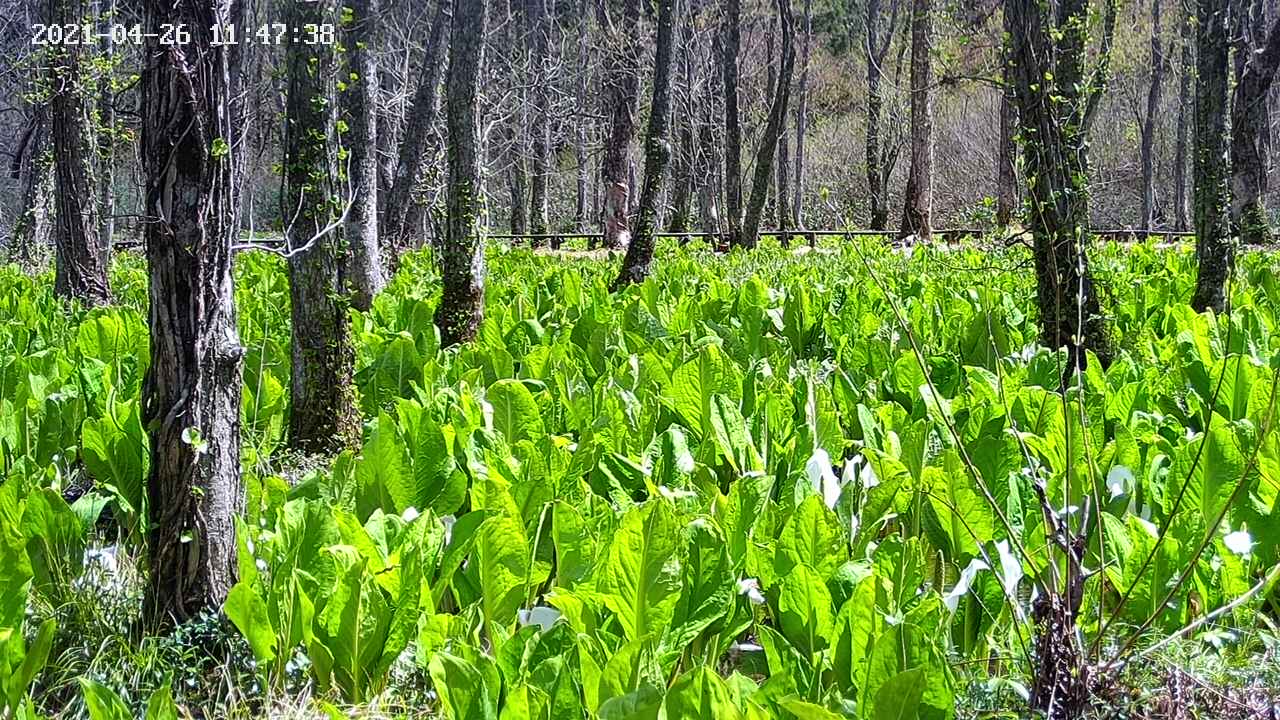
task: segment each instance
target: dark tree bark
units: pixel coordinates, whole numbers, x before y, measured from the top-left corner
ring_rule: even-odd
[[[292,365],[290,430],[290,446],[308,452],[333,452],[359,443],[361,431],[353,381],[355,360],[342,258],[344,214],[348,216],[352,189],[341,184],[337,153],[336,81],[338,66],[334,45],[307,45],[300,40],[287,44],[286,59],[289,80],[285,125],[285,195],[286,239],[289,255],[292,332]],[[321,0],[313,3],[293,3],[292,25],[296,27],[334,22],[337,18],[337,0]]]
[[[1154,230],[1154,221],[1156,200],[1155,195],[1155,169],[1154,146],[1164,75],[1167,62],[1164,52],[1161,31],[1161,0],[1151,0],[1151,25],[1150,36],[1151,58],[1151,72],[1147,98],[1146,110],[1142,126],[1140,152],[1142,171],[1142,187],[1141,228],[1148,232]]]
[[[442,299],[434,317],[445,347],[474,339],[483,319],[486,270],[483,239],[480,234],[479,218],[483,208],[480,193],[480,146],[477,88],[482,64],[487,21],[486,0],[456,0],[454,7],[455,18],[450,37],[451,53],[447,76],[448,188],[446,237],[440,252]]]
[[[344,258],[343,274],[347,283],[352,306],[361,311],[368,311],[374,298],[386,284],[380,248],[378,213],[378,61],[380,0],[347,0],[344,22],[347,71],[344,75],[345,88],[341,95],[342,109],[348,129],[343,145],[349,149],[349,174],[353,195],[344,228],[348,250]]]
[[[1227,155],[1228,71],[1228,0],[1196,0],[1196,53],[1193,174],[1194,182],[1194,207],[1197,257],[1199,266],[1192,306],[1198,311],[1210,310],[1223,311],[1226,299],[1225,286],[1234,262],[1234,246],[1231,238],[1228,211],[1228,170],[1224,161]]]
[[[237,577],[234,518],[244,511],[240,464],[241,363],[244,351],[239,342],[234,307],[231,248],[238,234],[236,100],[231,90],[230,47],[214,45],[209,28],[235,22],[229,0],[148,0],[146,24],[148,36],[142,79],[142,145],[147,221],[144,228],[150,283],[149,319],[151,358],[143,388],[143,416],[149,431],[151,460],[148,480],[149,524],[149,569],[144,615],[153,623],[163,626],[193,618],[201,611],[219,608]],[[190,45],[160,45],[161,25],[184,25],[192,30]]]
[[[719,40],[721,55],[723,105],[725,134],[724,143],[725,166],[724,173],[725,197],[725,208],[727,231],[726,245],[737,246],[743,243],[742,225],[743,219],[741,151],[741,124],[738,90],[742,8],[741,0],[725,0],[724,22]]]
[[[795,149],[792,212],[792,226],[799,231],[805,228],[804,213],[805,136],[807,129],[808,119],[809,69],[813,36],[812,25],[812,0],[805,0],[800,54],[801,60],[801,71],[798,83],[795,117]]]
[[[779,134],[776,149],[775,184],[776,210],[776,223],[778,231],[778,239],[784,246],[789,244],[789,236],[791,220],[790,155],[786,110],[784,110],[779,129]]]
[[[1231,112],[1231,195],[1230,218],[1243,243],[1260,244],[1270,241],[1272,235],[1262,198],[1267,188],[1267,169],[1263,151],[1262,131],[1268,122],[1267,99],[1280,62],[1280,20],[1277,20],[1267,37],[1264,45],[1256,51],[1246,51],[1246,47],[1237,48],[1237,56],[1244,64],[1235,88]]]
[[[443,74],[452,9],[451,0],[437,0],[436,10],[432,20],[418,79],[404,128],[404,136],[396,156],[395,169],[387,200],[381,235],[392,265],[397,264],[400,254],[417,244],[412,239],[413,232],[421,226],[424,205],[418,193],[427,176],[426,161],[432,148],[440,142],[436,130],[439,112],[439,91]]]
[[[645,175],[635,233],[624,257],[619,274],[612,285],[615,292],[629,284],[642,282],[649,272],[654,253],[657,207],[660,188],[671,154],[668,138],[670,109],[672,49],[677,0],[660,0],[658,23],[653,94],[645,144]]]
[[[911,24],[911,161],[905,198],[900,237],[913,236],[928,242],[932,235],[932,168],[933,164],[931,66],[933,0],[913,0]]]
[[[639,44],[635,39],[640,15],[640,0],[623,0],[621,23],[611,17],[609,3],[603,1],[597,4],[602,31],[605,35],[604,104],[609,123],[605,145],[602,171],[604,184],[603,245],[610,249],[625,249],[631,241],[628,216],[633,184],[630,180],[630,145],[635,132],[637,102],[639,91]]]
[[[1179,90],[1175,137],[1175,149],[1173,161],[1173,210],[1174,230],[1184,233],[1190,227],[1187,203],[1187,188],[1188,120],[1192,110],[1192,82],[1194,71],[1194,40],[1192,33],[1194,14],[1190,11],[1184,11],[1180,24],[1180,51]]]
[[[96,203],[97,193],[93,169],[97,145],[85,99],[90,93],[85,72],[83,45],[60,44],[47,47],[52,93],[50,104],[56,207],[54,233],[56,253],[55,292],[60,297],[77,300],[91,306],[110,303],[111,295],[108,280],[109,248],[103,244],[99,231]],[[47,16],[52,23],[62,25],[79,25],[88,12],[85,0],[47,0]]]
[[[545,240],[536,236],[548,234],[549,226],[549,185],[551,172],[550,147],[550,97],[549,86],[551,82],[549,63],[550,19],[545,0],[525,0],[525,16],[528,24],[526,38],[532,73],[529,133],[531,153],[530,224],[533,237],[531,245],[537,247]]]
[[[793,19],[789,0],[776,0],[776,7],[779,19],[781,46],[781,52],[776,85],[771,101],[768,119],[756,156],[751,193],[745,213],[739,242],[741,246],[752,249],[756,246],[777,143],[783,129],[783,123],[788,105],[795,59]]]
[[[1110,360],[1110,347],[1087,255],[1089,218],[1088,197],[1087,118],[1104,84],[1096,71],[1086,80],[1085,70],[1088,0],[1065,0],[1059,6],[1056,30],[1039,0],[1009,0],[1005,8],[1010,14],[1015,97],[1019,115],[1028,198],[1026,224],[1033,238],[1042,343],[1051,348],[1067,348],[1069,360],[1063,383],[1086,363],[1085,350],[1093,351],[1104,365]],[[1057,680],[1070,685],[1072,679],[1058,676]]]
[[[668,231],[672,233],[688,233],[692,223],[692,203],[694,187],[697,183],[694,173],[696,148],[695,126],[699,123],[695,97],[694,52],[692,37],[693,17],[688,17],[675,22],[678,26],[675,52],[680,54],[681,82],[677,85],[679,110],[676,121],[678,129],[678,143],[674,154],[672,171],[674,190]],[[687,242],[687,238],[682,238],[681,243]]]
[[[1018,204],[1018,191],[1016,171],[1016,141],[1014,136],[1016,121],[1009,70],[1006,63],[1004,73],[1004,82],[999,103],[1000,127],[997,154],[997,195],[996,224],[1004,229],[1010,225],[1016,213]]]
[[[896,31],[899,0],[892,0],[889,26],[882,37],[879,30],[881,19],[881,0],[867,0],[864,47],[867,69],[867,121],[865,145],[866,169],[870,210],[869,227],[874,230],[885,230],[888,223],[888,205],[887,182],[893,166],[887,160],[887,148],[882,148],[880,127],[883,108],[883,98],[881,88],[884,61],[888,54]]]

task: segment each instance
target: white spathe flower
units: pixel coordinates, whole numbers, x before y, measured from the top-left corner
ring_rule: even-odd
[[[517,614],[518,623],[523,627],[538,625],[542,631],[549,630],[552,626],[562,615],[559,611],[552,607],[539,605],[529,609],[518,609]]]
[[[978,572],[991,569],[982,559],[974,558],[962,572],[954,587],[943,598],[944,605],[952,612],[956,611],[960,600],[969,590]]]
[[[765,598],[761,592],[758,579],[754,578],[744,578],[737,581],[739,595],[746,595],[751,604],[760,605],[765,603]]]
[[[1106,477],[1106,483],[1111,500],[1132,492],[1136,485],[1136,479],[1133,473],[1128,467],[1122,465],[1112,466]]]
[[[401,517],[406,523],[410,523],[420,516],[419,511],[413,506],[407,508],[402,512]]]
[[[1002,540],[996,543],[1001,566],[1001,582],[1007,597],[1012,600],[1016,599],[1018,586],[1024,574],[1021,562],[1010,552],[1009,540]]]
[[[1229,550],[1237,555],[1244,557],[1249,556],[1255,543],[1247,530],[1242,529],[1227,534],[1223,539],[1224,543]]]
[[[440,521],[444,529],[444,542],[446,545],[450,542],[452,530],[457,520],[453,514],[441,516]]]
[[[834,508],[839,499],[841,492],[841,482],[833,472],[829,455],[823,448],[816,448],[806,464],[806,472],[813,488],[823,497],[824,502],[828,508]]]
[[[862,490],[868,490],[878,485],[879,481],[878,477],[870,462],[861,465],[859,472],[859,479]]]

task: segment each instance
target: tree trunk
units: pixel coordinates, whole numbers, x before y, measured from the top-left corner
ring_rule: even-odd
[[[1087,31],[1087,0],[1070,0],[1059,7],[1061,39],[1051,39],[1050,21],[1038,0],[1010,0],[1005,7],[1010,15],[1015,97],[1019,115],[1029,205],[1026,220],[1033,239],[1037,285],[1037,299],[1044,346],[1068,349],[1068,362],[1063,383],[1086,365],[1086,350],[1094,352],[1104,365],[1110,360],[1110,347],[1087,257],[1089,214],[1087,196],[1088,165],[1085,121],[1093,95],[1101,86],[1087,83],[1083,66]],[[1073,683],[1070,678],[1058,676],[1054,682]],[[1032,699],[1049,702],[1043,694]]]
[[[143,416],[150,439],[150,469],[147,485],[149,525],[149,569],[144,616],[159,626],[191,619],[203,610],[218,610],[235,580],[237,563],[234,521],[244,508],[240,450],[241,370],[242,354],[235,316],[231,250],[239,231],[236,168],[239,164],[235,99],[230,89],[230,46],[214,44],[209,28],[234,22],[227,0],[183,1],[148,0],[146,58],[142,79],[142,156],[147,214],[154,220],[143,224],[150,281],[149,321],[151,356],[143,388]],[[192,43],[181,48],[159,43],[162,25],[189,27]]]
[[[1196,55],[1193,176],[1194,180],[1194,206],[1197,256],[1199,267],[1192,305],[1198,311],[1209,309],[1220,312],[1225,308],[1225,286],[1233,265],[1234,247],[1230,234],[1228,211],[1228,171],[1224,162],[1227,152],[1228,55],[1229,51],[1227,26],[1228,4],[1226,0],[1196,0]]]
[[[1266,188],[1266,169],[1260,131],[1268,123],[1266,101],[1280,61],[1280,19],[1266,38],[1266,44],[1257,51],[1246,52],[1244,47],[1237,49],[1237,57],[1243,55],[1247,58],[1235,88],[1231,113],[1231,192],[1230,219],[1242,242],[1249,244],[1262,244],[1271,240],[1271,231],[1262,198]]]
[[[547,235],[549,227],[550,135],[550,94],[549,39],[551,22],[546,6],[546,0],[526,0],[526,14],[528,25],[527,39],[532,75],[531,121],[528,126],[531,143],[531,177],[530,200],[531,230],[534,235]],[[546,238],[534,238],[531,244],[538,247]]]
[[[114,48],[112,33],[104,31],[99,40],[99,51],[109,71],[103,73],[98,89],[98,120],[101,130],[98,134],[98,169],[97,173],[99,222],[98,231],[101,245],[110,250],[114,241],[115,219],[115,143],[114,130],[116,122],[114,76]],[[104,8],[100,2],[95,2],[95,17],[109,17],[114,19],[116,13],[115,0],[106,0]]]
[[[22,194],[21,205],[13,226],[10,244],[12,259],[20,263],[30,263],[36,258],[37,248],[46,247],[53,242],[53,223],[55,216],[54,184],[48,114],[46,106],[36,105],[31,125],[17,151],[10,175],[21,182]]]
[[[480,194],[480,143],[477,88],[482,64],[487,21],[486,0],[455,0],[455,18],[450,39],[451,54],[447,82],[448,170],[449,175],[446,236],[440,255],[442,298],[434,318],[441,333],[442,345],[449,346],[473,340],[483,320],[486,270],[483,239],[480,234],[479,219],[483,204]]]
[[[386,284],[381,258],[378,219],[378,129],[377,124],[378,84],[378,64],[376,50],[379,46],[379,0],[347,0],[344,21],[347,69],[345,89],[342,93],[342,108],[348,128],[343,144],[349,148],[349,173],[353,196],[344,228],[348,247],[343,274],[347,282],[352,306],[361,311],[368,311],[374,298]]]
[[[793,197],[791,206],[793,227],[798,230],[803,230],[805,226],[803,207],[804,201],[805,143],[808,118],[809,68],[813,36],[812,27],[812,0],[805,0],[801,52],[801,72],[798,84],[795,120],[795,147]]]
[[[1146,110],[1141,130],[1140,153],[1142,169],[1142,198],[1140,227],[1150,234],[1155,228],[1155,172],[1154,143],[1166,61],[1163,50],[1161,32],[1161,0],[1151,0],[1151,23],[1150,36],[1151,58],[1151,72],[1147,98]]]
[[[779,18],[781,43],[781,55],[776,85],[771,102],[769,115],[756,156],[751,193],[745,213],[739,244],[749,249],[757,245],[761,219],[769,184],[776,147],[787,109],[795,58],[793,21],[789,0],[776,0],[776,6]]]
[[[589,168],[587,146],[589,124],[588,103],[588,81],[590,72],[589,17],[590,5],[589,0],[584,0],[579,9],[580,15],[578,30],[578,43],[577,94],[578,108],[575,114],[574,137],[574,152],[577,172],[575,214],[575,231],[586,232],[589,201]]]
[[[599,2],[600,24],[606,37],[605,84],[604,90],[605,110],[610,122],[604,150],[603,171],[604,192],[603,243],[607,249],[625,249],[631,241],[628,217],[632,186],[630,179],[630,145],[635,132],[639,79],[639,46],[636,40],[640,14],[639,0],[624,0],[622,21],[619,25],[610,18],[606,1]]]
[[[59,297],[78,300],[89,306],[111,303],[108,273],[110,248],[103,246],[99,231],[93,168],[97,146],[84,96],[86,83],[83,46],[76,44],[48,45],[51,86],[54,90],[50,102],[56,207],[54,233],[56,254],[55,292]],[[88,12],[84,0],[48,0],[48,16],[53,24],[79,25]]]
[[[336,149],[336,80],[338,65],[334,45],[307,45],[301,40],[287,44],[288,86],[285,135],[285,178],[286,240],[289,251],[292,333],[292,361],[290,445],[306,452],[333,452],[359,443],[361,431],[353,381],[355,359],[343,270],[343,214],[351,211],[340,204],[354,201],[353,190],[342,185]],[[332,24],[338,16],[336,0],[294,4],[293,26]]]
[[[883,103],[881,84],[883,76],[883,63],[891,46],[897,23],[898,0],[893,0],[890,25],[881,40],[879,32],[881,11],[880,0],[868,0],[866,7],[866,33],[864,46],[867,69],[867,123],[865,143],[866,170],[870,211],[869,227],[874,230],[883,230],[887,228],[888,214],[887,178],[892,168],[885,168],[885,153],[882,149],[880,127]]]
[[[619,274],[612,285],[615,292],[629,284],[642,282],[649,272],[654,252],[657,208],[659,191],[671,154],[668,140],[670,108],[670,85],[676,0],[660,0],[652,103],[645,143],[645,175],[636,225],[636,232],[625,254]]]
[[[431,148],[440,142],[436,130],[439,92],[447,49],[447,35],[451,21],[452,11],[450,0],[437,0],[435,15],[432,21],[418,80],[404,128],[404,136],[396,156],[395,169],[389,191],[381,234],[392,268],[396,265],[401,254],[417,244],[410,239],[421,223],[424,206],[419,193],[427,174],[426,161]]]
[[[911,159],[900,237],[915,236],[925,243],[931,239],[933,141],[932,137],[931,64],[933,0],[913,0],[912,16],[911,77]]]
[[[1176,126],[1175,150],[1173,159],[1174,229],[1183,233],[1190,227],[1187,203],[1187,179],[1186,175],[1188,146],[1188,117],[1192,109],[1192,82],[1194,71],[1193,35],[1193,13],[1185,10],[1180,22],[1180,52],[1179,91]]]
[[[725,134],[724,146],[725,162],[724,177],[727,223],[727,246],[740,246],[743,242],[742,222],[743,224],[741,146],[741,124],[738,91],[742,7],[741,0],[725,0],[725,17],[720,40]]]
[[[779,241],[785,246],[789,244],[789,236],[791,219],[790,160],[789,140],[787,130],[787,118],[785,109],[780,123],[776,154],[775,185],[776,209],[776,222]]]

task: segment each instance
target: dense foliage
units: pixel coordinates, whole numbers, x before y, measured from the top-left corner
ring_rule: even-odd
[[[246,358],[242,426],[249,507],[238,525],[240,579],[223,609],[249,647],[217,641],[261,680],[247,706],[310,683],[329,702],[366,703],[418,684],[435,692],[431,709],[451,718],[949,718],[972,681],[1012,699],[1029,685],[1032,599],[1061,568],[1051,565],[1054,522],[1086,529],[1081,627],[1100,660],[1111,659],[1149,619],[1148,645],[1245,596],[1217,620],[1249,629],[1259,602],[1271,606],[1280,546],[1280,433],[1276,429],[1280,294],[1275,256],[1244,255],[1227,316],[1197,315],[1187,306],[1195,276],[1191,255],[1150,245],[1102,248],[1095,261],[1117,350],[1109,368],[1095,362],[1061,393],[1063,355],[1039,347],[1025,250],[894,249],[872,244],[798,255],[777,248],[721,257],[674,247],[644,283],[610,295],[613,262],[493,250],[486,318],[476,342],[442,353],[432,318],[439,288],[430,258],[412,255],[369,313],[352,313],[358,356],[357,387],[366,422],[363,450],[329,459],[302,458],[284,450],[289,374],[288,292],[282,262],[263,254],[240,256],[236,297]],[[137,257],[119,257],[112,278],[117,307],[69,311],[52,298],[52,279],[0,268],[0,686],[7,717],[87,713],[94,718],[173,717],[173,703],[203,703],[183,684],[152,676],[113,690],[107,669],[81,662],[86,623],[127,629],[139,612],[133,560],[146,550],[147,441],[138,406],[147,349],[145,274]]]

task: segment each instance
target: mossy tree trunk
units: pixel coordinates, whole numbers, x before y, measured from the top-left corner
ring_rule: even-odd
[[[1231,113],[1231,204],[1230,219],[1244,244],[1261,244],[1268,242],[1272,235],[1262,198],[1267,189],[1267,164],[1264,158],[1264,128],[1269,121],[1267,101],[1280,61],[1280,20],[1276,21],[1263,46],[1253,50],[1251,44],[1237,49],[1237,56],[1245,55],[1243,70],[1235,87]],[[1252,28],[1261,34],[1262,28]]]
[[[1146,106],[1141,132],[1140,155],[1142,170],[1142,199],[1140,224],[1143,230],[1150,232],[1155,228],[1156,201],[1155,186],[1155,137],[1165,71],[1167,61],[1163,50],[1161,0],[1151,0],[1150,58],[1151,66]]]
[[[237,576],[234,518],[243,512],[244,498],[240,462],[241,363],[244,352],[239,341],[233,301],[232,248],[240,227],[236,175],[239,124],[233,114],[236,101],[230,87],[230,47],[215,45],[208,28],[234,22],[228,0],[148,0],[146,63],[142,77],[142,156],[147,214],[154,220],[144,225],[149,278],[151,357],[143,387],[143,414],[150,438],[151,463],[147,486],[149,506],[149,569],[144,613],[151,622],[162,626],[190,619],[203,610],[218,610]],[[191,43],[183,46],[161,45],[158,39],[162,24],[191,28]]]
[[[54,230],[56,256],[55,293],[60,297],[78,300],[90,306],[110,303],[111,299],[108,277],[110,250],[104,243],[100,232],[96,202],[98,191],[94,178],[94,161],[97,143],[86,98],[91,96],[83,44],[58,44],[47,46],[49,74],[50,107],[56,208]],[[87,16],[86,0],[47,0],[47,18],[51,24],[79,26]]]
[[[439,256],[442,284],[442,299],[435,316],[435,323],[440,329],[443,346],[449,346],[473,340],[483,319],[486,270],[483,239],[480,234],[479,219],[483,203],[480,193],[480,143],[477,88],[482,65],[487,22],[486,0],[455,0],[450,43],[450,58],[447,77],[448,187],[446,235]]]
[[[1187,179],[1188,129],[1192,103],[1192,82],[1194,70],[1194,39],[1192,33],[1194,13],[1190,10],[1184,9],[1180,17],[1180,34],[1179,89],[1175,136],[1175,148],[1173,160],[1173,213],[1174,231],[1185,232],[1190,227],[1187,203]]]
[[[645,143],[645,163],[643,187],[635,234],[624,257],[620,272],[612,285],[615,291],[633,283],[642,282],[649,272],[653,258],[659,193],[671,154],[669,140],[672,50],[677,0],[661,0],[659,8],[653,94]]]
[[[1234,243],[1231,236],[1228,209],[1227,126],[1229,75],[1228,6],[1227,0],[1196,0],[1196,51],[1193,173],[1194,196],[1193,201],[1198,267],[1197,282],[1191,305],[1199,311],[1209,309],[1220,311],[1224,309],[1226,296],[1225,288],[1234,260]]]
[[[344,229],[348,246],[344,272],[352,305],[362,311],[368,311],[374,298],[386,284],[380,245],[378,214],[378,61],[380,0],[347,0],[343,19],[346,71],[343,75],[344,88],[341,94],[341,107],[348,129],[345,145],[350,149],[349,170],[352,199]]]
[[[355,358],[344,269],[343,211],[349,216],[353,190],[344,166],[338,162],[336,83],[338,64],[334,45],[307,44],[299,40],[286,46],[286,65],[289,79],[285,124],[285,185],[284,206],[289,265],[292,331],[290,446],[308,452],[332,452],[358,444],[361,432],[353,381]],[[321,0],[311,3],[294,3],[291,22],[296,27],[337,22],[337,0]]]

